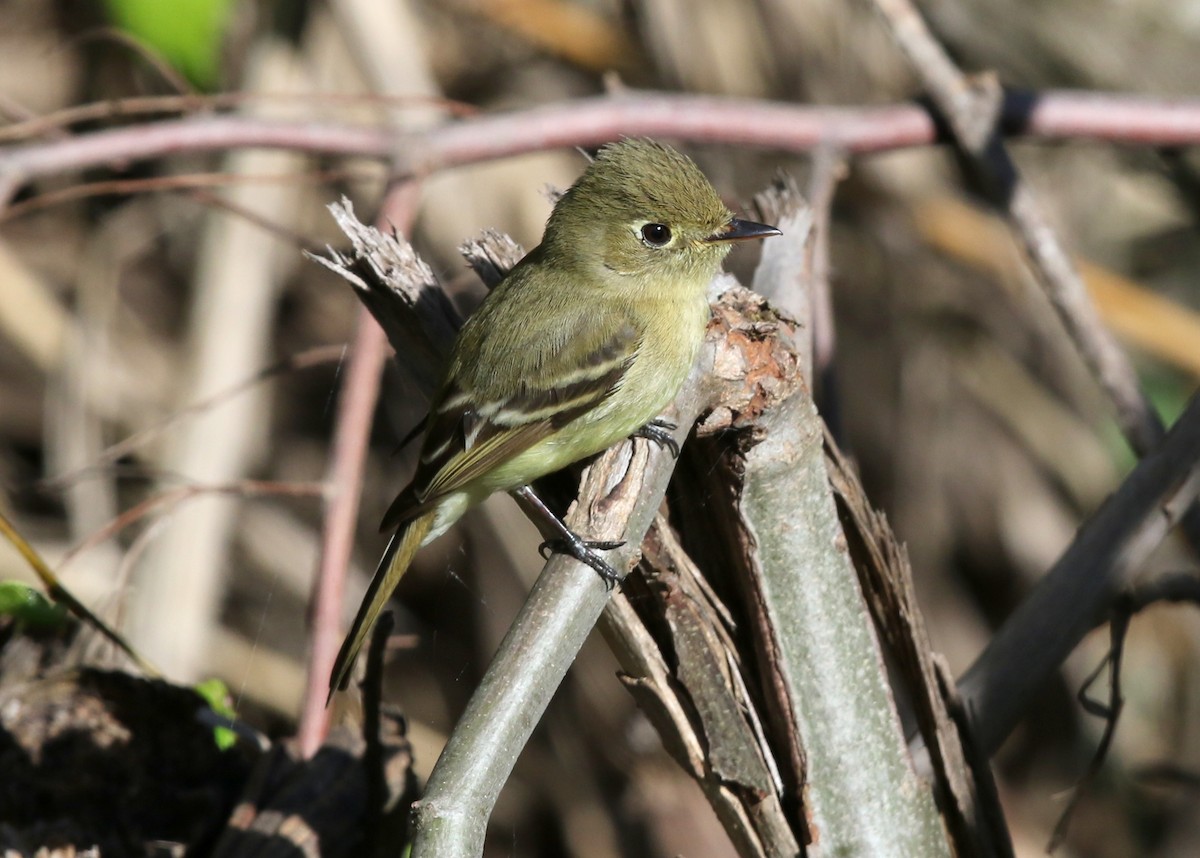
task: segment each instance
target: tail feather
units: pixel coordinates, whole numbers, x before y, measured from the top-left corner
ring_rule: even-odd
[[[373,626],[433,524],[436,511],[431,511],[414,520],[390,539],[349,632],[340,649],[331,674],[329,696],[330,700],[335,690],[344,690],[348,684],[352,667]]]

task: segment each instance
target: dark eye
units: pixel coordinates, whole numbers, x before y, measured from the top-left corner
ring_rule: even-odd
[[[641,229],[641,235],[644,241],[649,245],[655,247],[661,247],[670,242],[672,236],[670,230],[666,225],[657,223],[647,223]]]

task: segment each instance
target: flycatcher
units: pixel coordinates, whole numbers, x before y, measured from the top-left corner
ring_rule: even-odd
[[[553,209],[540,244],[527,254],[488,296],[463,327],[453,347],[445,376],[432,401],[415,476],[386,513],[381,529],[394,532],[331,673],[331,689],[344,688],[357,652],[419,547],[439,536],[469,508],[494,492],[519,488],[542,476],[600,452],[632,434],[675,445],[654,418],[674,399],[694,363],[710,315],[706,291],[733,242],[780,234],[776,227],[735,219],[693,161],[669,147],[646,139],[628,139],[605,146]]]

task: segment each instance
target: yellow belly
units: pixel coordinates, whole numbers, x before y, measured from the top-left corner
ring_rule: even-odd
[[[440,502],[434,525],[422,543],[427,543],[442,533],[468,509],[495,492],[511,490],[604,450],[625,439],[659,415],[675,397],[690,372],[701,343],[709,314],[707,300],[690,300],[668,313],[658,314],[643,336],[643,344],[617,390],[599,406],[577,418],[557,432],[483,475],[462,490],[449,495]]]

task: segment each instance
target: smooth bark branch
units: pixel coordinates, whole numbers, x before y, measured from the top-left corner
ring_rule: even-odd
[[[830,428],[835,438],[842,434],[841,406],[836,378],[836,332],[830,276],[831,232],[833,198],[838,185],[849,174],[845,153],[829,149],[815,151],[808,189],[809,199],[814,211],[814,240],[809,248],[809,259],[813,331],[811,337],[813,354],[812,391],[824,421]]]
[[[806,391],[791,396],[758,425],[764,436],[745,455],[745,485],[738,505],[754,550],[753,568],[778,655],[777,668],[788,689],[804,743],[807,764],[806,811],[824,854],[949,856],[951,851],[929,788],[914,772],[900,729],[874,631],[838,519],[825,467],[822,424]]]

